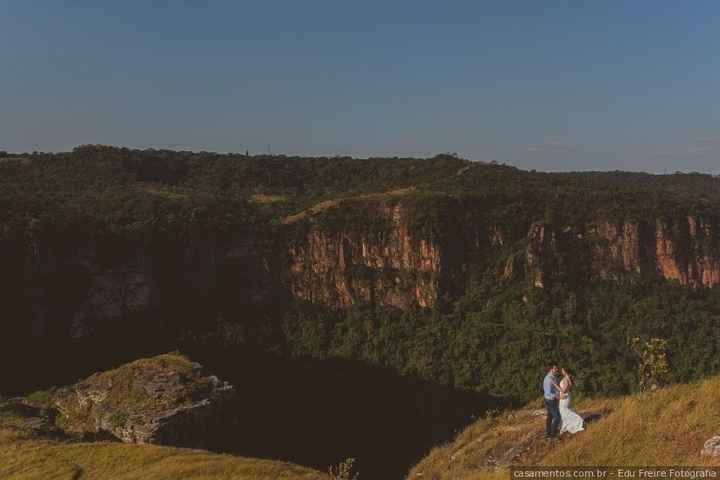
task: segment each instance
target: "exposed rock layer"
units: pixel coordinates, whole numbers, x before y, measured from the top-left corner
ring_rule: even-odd
[[[487,217],[482,201],[440,196],[433,214],[418,220],[424,213],[405,196],[371,198],[353,202],[341,202],[315,215],[269,230],[251,230],[229,239],[170,239],[159,247],[123,245],[117,248],[98,243],[54,245],[31,232],[21,247],[8,245],[2,256],[10,288],[19,292],[12,300],[28,310],[34,334],[47,334],[49,328],[65,328],[63,335],[79,337],[91,333],[96,325],[160,311],[165,318],[175,311],[185,313],[195,308],[205,315],[210,311],[247,311],[248,305],[259,310],[292,298],[337,308],[369,302],[403,308],[441,306],[462,294],[473,279],[492,275],[500,281],[524,280],[541,289],[555,282],[621,278],[628,275],[642,275],[677,281],[692,287],[710,287],[720,283],[720,230],[717,219],[690,215],[675,218],[637,221],[591,221],[582,225],[554,225],[550,223]],[[350,218],[357,209],[368,213],[366,222],[327,222],[323,215]],[[22,254],[13,253],[12,248],[23,248]]]
[[[658,219],[654,222],[604,222],[578,227],[559,229],[541,223],[533,225],[529,234],[527,256],[530,274],[536,286],[541,286],[548,280],[562,280],[563,272],[553,271],[545,266],[566,263],[574,266],[575,270],[585,272],[578,280],[591,280],[595,278],[616,279],[625,274],[638,274],[672,280],[691,287],[712,287],[720,282],[720,237],[717,223],[710,219],[689,216],[673,220]],[[565,247],[558,246],[558,236],[565,240]]]
[[[235,395],[234,387],[212,375],[203,375],[202,366],[179,355],[169,354],[136,361],[111,371],[96,374],[69,387],[64,387],[53,394],[53,403],[62,416],[60,422],[68,433],[97,434],[106,431],[126,443],[150,443],[203,448],[203,442],[208,440],[207,433],[224,421],[223,405]]]
[[[410,232],[405,212],[401,204],[391,206],[385,205],[375,206],[375,214],[388,220],[386,232],[375,232],[362,229],[351,231],[334,231],[316,226],[311,227],[305,237],[289,246],[289,285],[293,295],[309,302],[340,306],[371,302],[406,307],[414,304],[423,307],[433,306],[438,298],[441,278],[443,271],[444,252],[438,242],[417,236]]]
[[[715,220],[690,216],[672,220],[612,222],[604,221],[592,222],[585,225],[555,226],[542,222],[527,224],[525,238],[479,215],[465,215],[453,205],[441,213],[447,219],[464,218],[449,236],[420,235],[408,228],[409,213],[402,203],[391,207],[380,206],[377,215],[393,220],[384,235],[374,235],[362,230],[353,232],[333,231],[315,223],[300,241],[289,248],[289,283],[293,295],[306,301],[338,307],[371,301],[403,307],[411,306],[434,307],[446,297],[463,293],[469,279],[490,269],[501,280],[511,280],[523,271],[529,283],[541,289],[556,281],[591,281],[595,279],[618,279],[629,274],[659,277],[693,287],[712,287],[720,282],[720,231]],[[459,205],[460,208],[483,208],[478,205]],[[524,260],[518,263],[518,251],[524,251]],[[497,258],[506,259],[498,266]]]

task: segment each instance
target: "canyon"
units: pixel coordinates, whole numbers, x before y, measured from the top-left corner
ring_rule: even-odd
[[[632,392],[637,359],[624,343],[626,335],[673,335],[671,359],[681,381],[716,371],[714,304],[720,276],[720,217],[714,215],[718,180],[707,176],[656,176],[629,173],[545,174],[444,156],[427,159],[380,159],[255,157],[185,152],[134,151],[109,147],[82,147],[68,154],[26,155],[22,162],[0,162],[0,287],[5,315],[0,361],[10,365],[0,394],[15,395],[66,385],[136,360],[180,349],[236,387],[239,395],[228,404],[235,420],[215,438],[188,438],[186,443],[221,452],[287,460],[321,469],[355,455],[372,478],[397,478],[433,446],[449,440],[456,431],[487,410],[525,401],[536,393],[534,374],[550,354],[560,354],[599,381],[582,386],[592,393]],[[389,466],[382,454],[399,443],[403,445]],[[102,430],[115,427],[100,415]],[[563,350],[560,333],[572,348]],[[127,426],[116,424],[121,439]]]
[[[554,225],[537,221],[525,225],[526,233],[509,231],[482,218],[482,205],[451,198],[440,214],[443,220],[429,233],[413,229],[412,215],[400,196],[333,207],[342,215],[353,209],[364,208],[385,223],[371,227],[360,224],[346,230],[329,227],[315,216],[271,230],[247,232],[230,242],[167,243],[157,254],[128,245],[120,245],[121,254],[111,255],[106,245],[46,245],[41,238],[33,238],[18,251],[8,253],[17,269],[15,278],[24,279],[26,308],[31,314],[32,331],[40,335],[53,325],[48,316],[62,316],[70,337],[86,335],[106,322],[154,312],[191,295],[194,304],[204,303],[205,312],[227,301],[258,308],[281,299],[341,308],[364,303],[406,308],[438,308],[462,295],[473,278],[480,274],[494,275],[500,282],[520,279],[537,288],[547,288],[556,282],[588,282],[598,279],[617,280],[635,275],[674,281],[692,288],[712,287],[720,283],[720,238],[716,219],[694,216],[648,221],[599,221],[581,225]]]

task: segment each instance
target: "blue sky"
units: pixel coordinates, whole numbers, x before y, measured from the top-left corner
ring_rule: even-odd
[[[505,162],[522,168],[548,170],[590,170],[699,171],[720,174],[720,101],[720,3],[711,1],[476,1],[239,1],[64,1],[0,0],[0,149],[12,151],[63,151],[84,143],[197,150],[265,152],[269,146],[274,153],[373,156],[425,156],[454,151],[467,158]]]

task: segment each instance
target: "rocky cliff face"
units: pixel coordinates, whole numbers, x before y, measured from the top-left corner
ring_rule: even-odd
[[[264,305],[277,293],[281,269],[274,240],[264,232],[247,232],[231,240],[197,239],[193,241],[170,239],[154,246],[129,241],[125,242],[87,241],[55,244],[39,236],[16,248],[13,261],[4,275],[14,278],[16,318],[23,318],[23,323],[32,335],[78,338],[85,337],[104,325],[153,316],[158,312],[167,315],[173,312],[211,311],[215,309],[220,317],[228,309],[245,310],[249,307]]]
[[[438,297],[443,267],[444,253],[436,240],[421,238],[410,233],[402,204],[393,206],[381,205],[376,208],[376,214],[388,220],[388,230],[382,233],[358,230],[352,232],[332,231],[316,226],[311,227],[305,237],[289,246],[289,284],[292,294],[297,298],[313,303],[320,303],[341,307],[359,303],[375,302],[402,307],[417,305],[424,307],[432,307]]]
[[[210,441],[206,434],[225,421],[223,412],[224,404],[235,395],[234,387],[212,375],[203,374],[202,366],[180,355],[168,354],[152,358],[139,360],[110,371],[96,374],[72,386],[62,388],[53,394],[52,404],[60,413],[59,423],[67,433],[82,434],[96,434],[106,432],[127,443],[151,443],[202,448],[204,441]]]
[[[690,216],[672,220],[658,219],[654,222],[605,222],[562,230],[543,224],[534,224],[528,236],[527,261],[529,274],[536,286],[543,287],[548,280],[562,279],[562,272],[550,270],[545,266],[566,263],[574,264],[577,270],[583,270],[584,263],[588,267],[581,279],[590,280],[595,278],[616,279],[625,274],[638,274],[672,280],[691,287],[712,287],[720,282],[720,246],[717,223],[712,219]],[[562,235],[580,240],[573,247],[559,248],[557,238]]]
[[[304,236],[289,245],[289,288],[295,298],[339,308],[358,303],[374,302],[405,308],[410,306],[431,307],[462,293],[470,279],[481,270],[488,271],[502,282],[524,275],[529,283],[538,288],[545,288],[554,282],[591,281],[595,279],[617,280],[631,274],[674,280],[691,287],[712,287],[720,282],[720,232],[716,220],[692,216],[669,220],[612,222],[601,221],[580,225],[554,226],[544,222],[527,223],[526,234],[512,233],[482,216],[482,205],[457,203],[441,211],[449,234],[435,237],[409,229],[412,215],[406,205],[401,201],[393,205],[380,204],[374,207],[378,216],[389,220],[387,229],[380,235],[361,228],[351,231],[334,231],[313,223]],[[475,209],[476,215],[468,215],[469,209]]]
[[[381,201],[337,208],[370,208],[374,216],[384,221],[385,228],[380,231],[359,224],[348,230],[338,230],[313,221],[300,237],[293,237],[288,246],[287,285],[295,298],[339,308],[355,304],[372,302],[401,308],[418,307],[427,308],[436,306],[440,301],[457,295],[467,278],[480,253],[503,246],[503,234],[499,228],[490,228],[478,220],[464,221],[475,216],[473,211],[463,211],[461,203],[451,200],[440,208],[438,223],[432,230],[424,230],[413,223],[416,214],[412,207],[401,200],[397,202]]]
[[[555,282],[619,279],[630,274],[674,280],[691,287],[712,287],[720,282],[720,231],[717,219],[691,215],[651,221],[592,222],[582,225],[553,225],[543,222],[515,221],[511,229],[501,219],[486,217],[483,203],[449,196],[439,196],[436,210],[420,227],[417,220],[424,212],[406,196],[343,203],[333,207],[335,218],[352,215],[353,208],[368,212],[372,221],[348,222],[332,225],[313,215],[273,230],[249,231],[232,239],[169,239],[159,246],[117,245],[91,241],[51,244],[31,232],[27,239],[2,250],[6,291],[18,293],[9,296],[23,327],[32,330],[33,335],[85,337],[107,322],[155,315],[165,317],[195,315],[212,320],[232,312],[261,311],[284,300],[295,299],[336,308],[367,302],[404,308],[437,306],[460,296],[474,278],[491,275],[499,281],[513,281],[524,277],[530,285],[543,289]]]

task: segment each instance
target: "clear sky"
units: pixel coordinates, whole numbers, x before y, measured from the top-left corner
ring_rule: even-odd
[[[372,156],[427,156],[455,151],[465,158],[505,162],[523,168],[549,170],[592,170],[699,171],[720,174],[720,2],[709,0],[495,1],[375,0],[200,1],[0,0],[0,149],[12,151],[62,151],[86,143],[197,150],[265,152],[269,147],[273,153]]]

